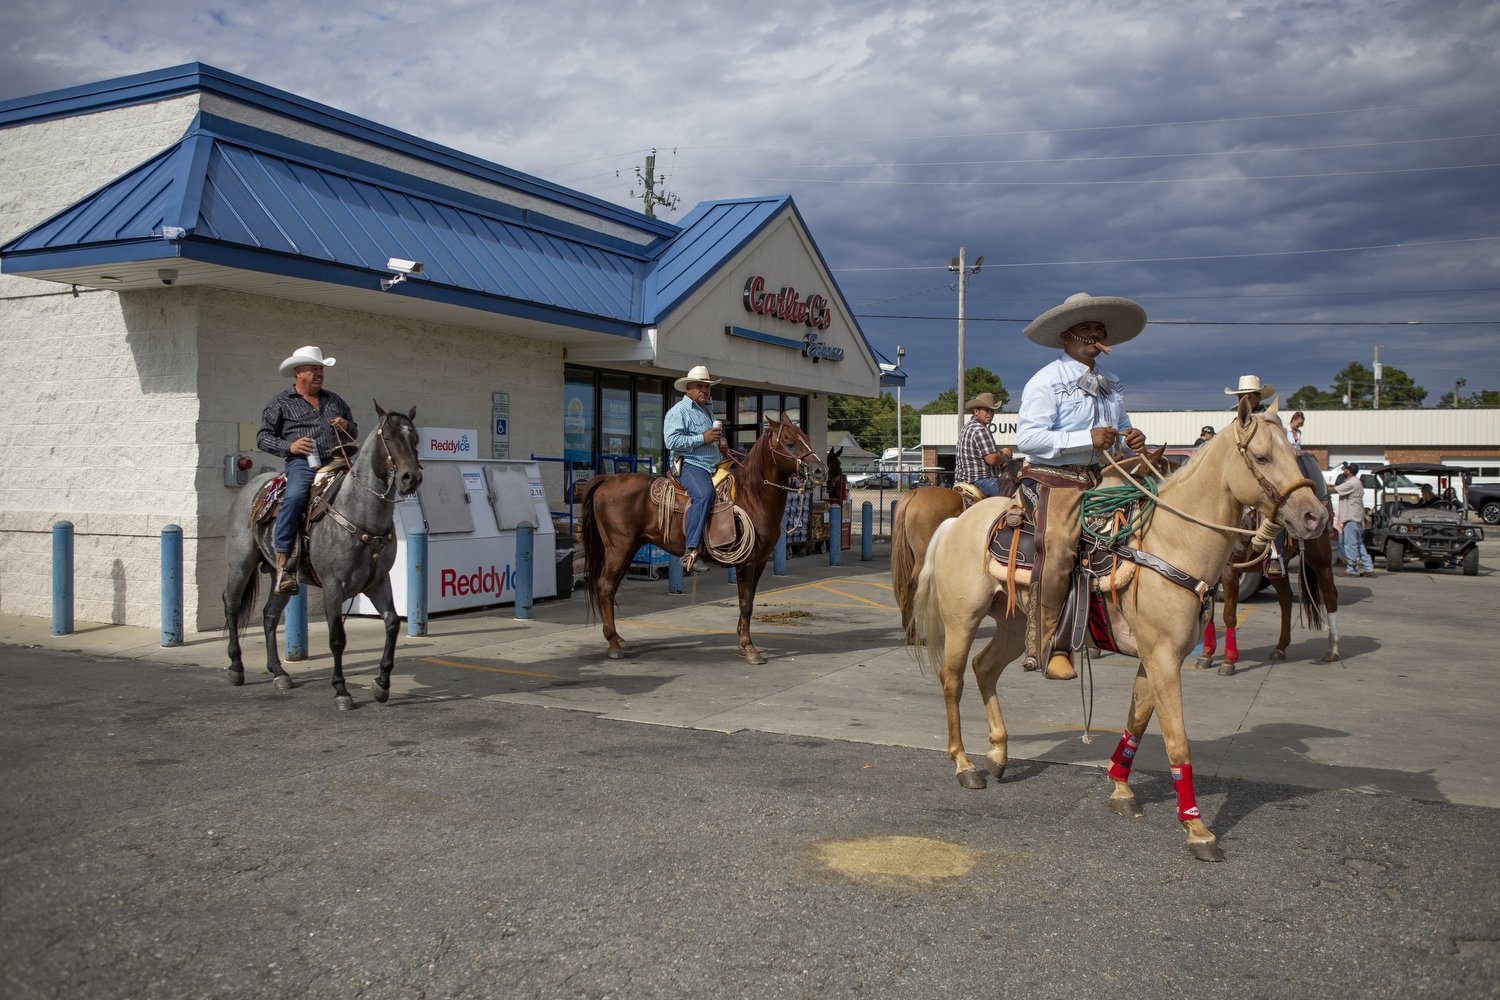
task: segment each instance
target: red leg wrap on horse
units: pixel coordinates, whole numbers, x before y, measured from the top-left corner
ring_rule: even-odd
[[[1128,781],[1133,761],[1139,742],[1139,737],[1125,731],[1111,758],[1112,762],[1108,774],[1114,781]]]
[[[1200,812],[1196,802],[1191,763],[1181,765],[1172,765],[1170,769],[1178,805],[1178,817],[1180,821],[1200,819]]]
[[[1226,627],[1225,633],[1225,656],[1226,660],[1232,663],[1236,662],[1239,658],[1237,643],[1236,628],[1232,627]]]
[[[1205,624],[1203,639],[1203,651],[1205,656],[1211,656],[1215,653],[1217,645],[1217,630],[1214,622],[1210,621]]]

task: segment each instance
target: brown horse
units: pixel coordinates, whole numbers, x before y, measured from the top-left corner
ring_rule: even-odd
[[[749,628],[758,583],[779,538],[792,476],[798,476],[803,486],[823,484],[827,467],[817,456],[804,432],[790,421],[767,416],[767,428],[732,474],[735,481],[735,505],[744,516],[737,517],[741,533],[733,550],[739,555],[723,561],[735,568],[739,600],[739,650],[750,663],[761,664],[766,661],[751,640]],[[610,659],[622,658],[623,642],[615,626],[615,595],[636,551],[648,542],[680,558],[685,550],[683,518],[674,513],[664,534],[650,490],[653,477],[644,473],[622,473],[594,478],[583,492],[581,527],[586,556],[586,588],[589,610],[601,618]],[[746,537],[747,524],[754,538]]]
[[[1202,446],[1188,464],[1162,481],[1152,518],[1137,531],[1130,544],[1146,558],[1104,573],[1093,582],[1119,596],[1104,606],[1121,653],[1140,655],[1124,733],[1112,757],[1110,809],[1126,817],[1142,813],[1128,782],[1136,748],[1153,714],[1158,714],[1177,798],[1177,816],[1186,832],[1189,851],[1199,860],[1218,861],[1224,857],[1196,804],[1181,692],[1180,665],[1197,640],[1205,598],[1229,561],[1240,516],[1246,505],[1281,519],[1291,536],[1308,539],[1326,532],[1328,513],[1297,465],[1273,403],[1264,414],[1253,414],[1245,404],[1227,430]],[[995,621],[994,635],[971,663],[989,720],[989,768],[998,779],[1008,762],[1007,737],[995,686],[1002,669],[1024,650],[1029,574],[994,557],[988,547],[993,527],[1017,505],[1011,498],[985,499],[937,528],[921,572],[912,617],[920,662],[938,659],[948,724],[948,751],[961,786],[981,789],[986,781],[964,751],[958,710],[970,648],[979,625],[986,616]],[[1123,560],[1133,554],[1116,548]]]
[[[1310,539],[1288,538],[1281,551],[1284,566],[1290,569],[1296,556],[1302,556],[1297,563],[1300,588],[1300,605],[1306,626],[1312,629],[1328,628],[1328,647],[1319,662],[1330,663],[1340,660],[1337,628],[1338,594],[1334,579],[1332,530]],[[1224,657],[1217,673],[1230,677],[1235,673],[1239,655],[1237,644],[1238,599],[1242,573],[1233,564],[1246,560],[1248,544],[1242,542],[1237,548],[1221,580],[1223,593]],[[1292,598],[1289,575],[1285,573],[1270,578],[1280,609],[1280,631],[1277,643],[1267,657],[1274,662],[1284,661],[1290,643]],[[1215,624],[1211,619],[1204,627],[1203,654],[1190,668],[1207,670],[1213,666],[1217,643]]]

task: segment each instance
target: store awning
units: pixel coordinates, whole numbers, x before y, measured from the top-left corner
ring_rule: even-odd
[[[554,340],[579,331],[638,339],[645,319],[641,289],[662,241],[658,236],[641,245],[222,119],[202,114],[181,141],[1,248],[3,272],[87,286],[121,290],[158,287],[162,270],[177,271],[175,283],[230,287],[379,312],[431,316],[433,306],[488,313],[554,328]],[[422,273],[382,292],[389,257],[423,262]]]

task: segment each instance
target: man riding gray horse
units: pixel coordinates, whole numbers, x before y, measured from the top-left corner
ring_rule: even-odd
[[[276,559],[276,592],[290,596],[298,592],[297,562],[293,554],[306,512],[315,473],[322,463],[331,460],[343,443],[357,440],[357,425],[346,401],[323,387],[325,368],[336,365],[336,358],[325,358],[318,346],[303,346],[280,364],[280,375],[294,377],[294,385],[274,396],[264,409],[256,443],[259,449],[286,460],[286,489],[277,515],[274,536]]]

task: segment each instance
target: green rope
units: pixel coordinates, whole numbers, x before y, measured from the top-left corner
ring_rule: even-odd
[[[1151,517],[1154,511],[1158,485],[1152,477],[1142,480],[1143,490],[1129,484],[1120,486],[1098,487],[1084,491],[1080,507],[1080,516],[1084,533],[1110,547],[1128,541]],[[1117,531],[1100,532],[1089,525],[1092,520],[1112,525],[1117,512],[1127,510],[1134,502],[1144,499],[1134,516]]]

